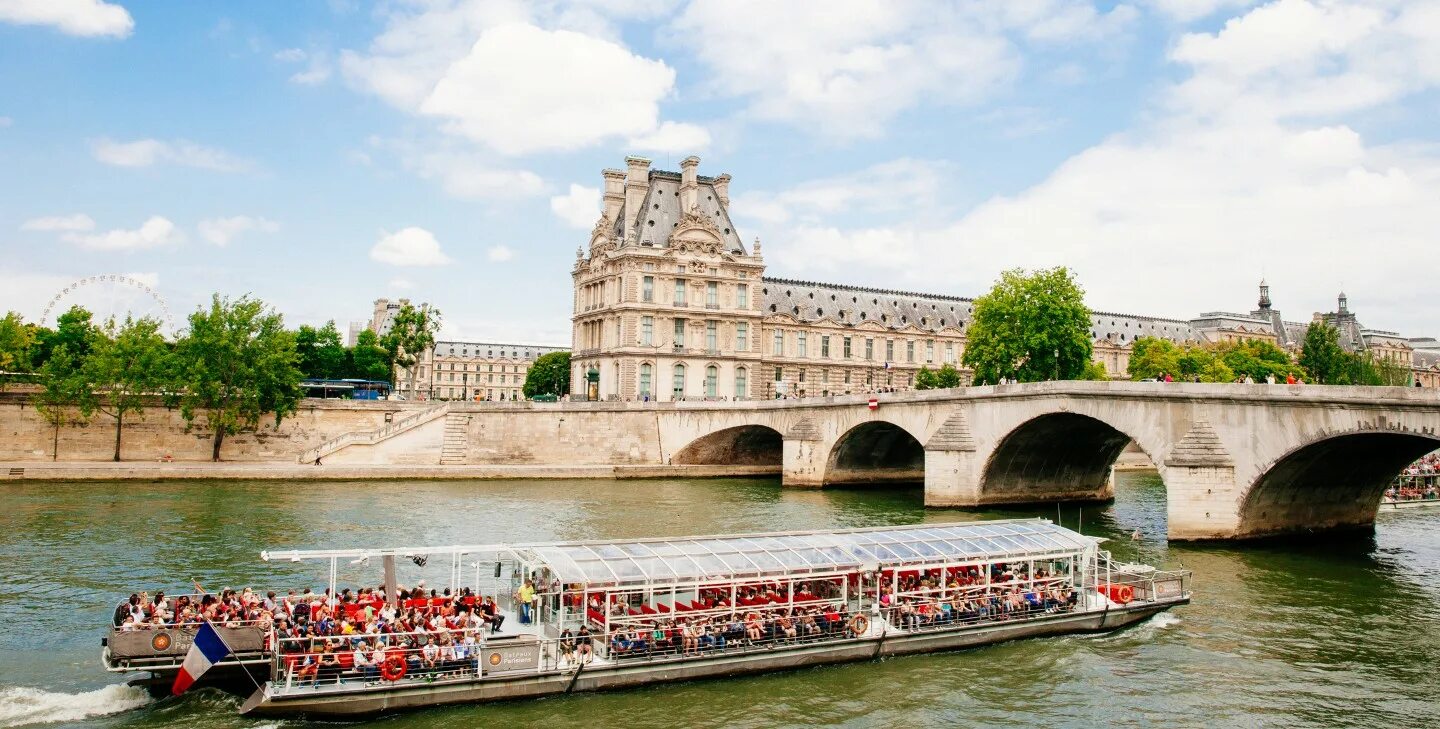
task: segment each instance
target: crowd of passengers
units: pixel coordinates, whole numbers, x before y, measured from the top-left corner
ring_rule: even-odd
[[[1421,500],[1440,499],[1440,453],[1431,453],[1410,464],[1387,490],[1385,494],[1386,498],[1394,500]]]
[[[726,591],[704,591],[690,609],[722,612],[714,615],[682,616],[667,608],[663,613],[644,605],[639,610],[616,599],[607,607],[593,594],[587,605],[588,624],[573,636],[568,629],[561,636],[562,660],[585,662],[592,655],[590,624],[600,633],[606,616],[622,626],[610,632],[607,643],[612,657],[673,653],[688,655],[735,645],[768,645],[832,637],[855,637],[857,628],[846,606],[816,594],[828,592],[822,586],[800,583],[791,601],[785,584],[741,588],[732,607]],[[894,627],[919,629],[956,623],[1006,619],[1073,610],[1078,597],[1071,585],[1042,567],[1030,578],[1028,564],[992,565],[988,583],[979,566],[901,573],[893,584],[883,579],[878,596],[882,612]]]
[[[332,596],[329,590],[258,594],[250,588],[171,599],[163,593],[136,593],[115,609],[114,624],[121,631],[179,627],[206,621],[225,627],[254,626],[268,633],[273,627],[288,669],[301,680],[312,682],[345,674],[376,678],[388,658],[402,656],[411,675],[471,668],[481,631],[498,634],[505,619],[492,596],[479,596],[467,587],[452,594],[451,589],[426,591],[421,582],[418,588],[400,591],[397,608],[386,600],[384,588],[344,589]]]

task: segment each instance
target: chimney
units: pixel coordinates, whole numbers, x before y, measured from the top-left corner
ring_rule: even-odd
[[[627,169],[625,184],[625,195],[623,216],[625,221],[622,230],[624,241],[628,242],[639,217],[643,217],[642,207],[649,188],[648,172],[651,162],[648,158],[633,156],[626,157]]]
[[[727,173],[723,173],[715,178],[713,185],[722,208],[728,209],[729,200],[728,187],[732,177]]]
[[[617,220],[625,200],[625,184],[626,172],[615,169],[606,169],[601,172],[604,181],[603,196],[603,215],[613,222]]]
[[[701,160],[693,155],[681,160],[682,176],[680,191],[681,213],[688,212],[695,207],[698,201],[698,190],[697,171]]]

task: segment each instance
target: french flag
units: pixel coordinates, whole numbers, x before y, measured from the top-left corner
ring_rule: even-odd
[[[214,664],[222,660],[232,652],[211,624],[207,620],[200,627],[188,652],[185,657],[172,687],[172,695],[179,695],[185,691]]]

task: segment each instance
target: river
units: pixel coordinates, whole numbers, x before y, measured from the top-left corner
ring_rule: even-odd
[[[928,727],[966,725],[1048,727],[1141,726],[1435,726],[1440,703],[1440,509],[1382,513],[1374,534],[1299,544],[1212,546],[1166,545],[1164,487],[1153,474],[1121,474],[1115,504],[1083,511],[1083,532],[1112,538],[1116,554],[1194,570],[1195,602],[1117,634],[1021,641],[962,652],[521,703],[437,709],[383,718],[376,723],[397,729],[474,725],[569,727]],[[266,564],[257,559],[260,548],[350,547],[673,535],[917,523],[1011,516],[1057,516],[1054,510],[973,513],[922,508],[918,489],[787,490],[772,479],[749,480],[539,481],[349,483],[195,482],[58,484],[22,482],[0,486],[0,727],[304,727],[306,723],[245,720],[234,713],[238,700],[210,689],[156,702],[101,670],[98,644],[115,601],[140,587],[176,591],[197,579],[209,590],[226,586],[323,587],[325,568],[317,564]],[[378,582],[378,566],[342,566],[342,584]],[[445,561],[401,574],[442,585],[449,566]],[[1082,517],[1072,505],[1060,514],[1072,529]]]

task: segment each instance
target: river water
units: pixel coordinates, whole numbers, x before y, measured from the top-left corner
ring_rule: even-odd
[[[1436,726],[1440,704],[1440,509],[1383,513],[1373,535],[1300,544],[1206,547],[1165,544],[1164,487],[1154,475],[1121,473],[1114,505],[1084,510],[1083,532],[1109,537],[1116,555],[1194,569],[1195,603],[1116,634],[1021,641],[962,652],[520,703],[437,709],[386,717],[374,723],[397,729],[478,725],[568,727],[928,727],[960,725],[1056,726]],[[752,480],[487,482],[6,484],[0,505],[0,727],[304,727],[304,722],[249,721],[234,714],[238,699],[209,689],[157,702],[101,670],[98,643],[115,600],[137,589],[180,591],[193,578],[205,586],[323,587],[326,568],[318,564],[262,564],[259,549],[479,543],[515,540],[609,538],[879,525],[1037,515],[1055,518],[1055,510],[992,512],[923,509],[918,489],[782,490],[773,479]],[[408,566],[401,579],[445,583],[448,559],[421,569]],[[379,568],[342,566],[342,584],[377,583]],[[1068,506],[1059,518],[1072,529],[1083,516]]]

